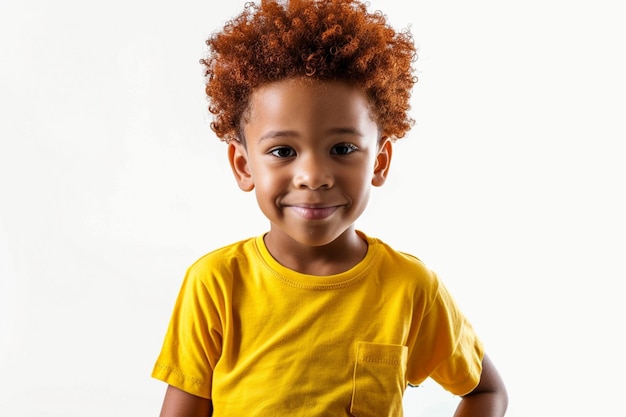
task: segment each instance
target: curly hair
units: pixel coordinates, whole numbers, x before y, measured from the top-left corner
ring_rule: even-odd
[[[325,81],[344,81],[361,89],[369,100],[373,118],[383,135],[395,140],[404,136],[414,123],[408,114],[412,87],[417,82],[412,65],[417,55],[410,30],[396,31],[387,23],[386,16],[379,11],[369,13],[366,4],[358,0],[261,0],[260,4],[246,3],[243,12],[225,24],[222,31],[215,33],[207,40],[208,54],[201,62],[206,68],[205,92],[209,100],[209,110],[213,115],[212,129],[221,140],[243,139],[240,133],[241,123],[253,91],[264,84],[289,78],[304,77]]]

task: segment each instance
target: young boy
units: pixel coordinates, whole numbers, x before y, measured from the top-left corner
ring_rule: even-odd
[[[366,208],[371,187],[384,185],[390,165],[393,140],[403,137],[412,124],[408,114],[415,50],[410,33],[393,31],[381,13],[371,13],[358,0],[267,0],[258,5],[248,3],[243,12],[207,41],[210,54],[204,61],[207,78],[206,91],[214,118],[212,129],[228,145],[228,157],[239,188],[256,193],[258,205],[271,224],[268,233],[210,252],[191,266],[185,277],[153,376],[168,383],[161,417],[186,416],[403,416],[402,399],[405,388],[431,378],[461,398],[456,416],[503,416],[508,402],[505,387],[473,330],[437,277],[415,257],[395,251],[386,244],[355,229],[355,222]]]

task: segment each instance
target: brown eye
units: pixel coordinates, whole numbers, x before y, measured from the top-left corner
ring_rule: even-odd
[[[352,144],[338,144],[332,147],[331,154],[342,155],[347,155],[359,149],[354,145]]]
[[[285,158],[295,156],[295,151],[292,149],[288,147],[276,147],[278,148],[274,148],[269,152],[270,154],[279,158]]]

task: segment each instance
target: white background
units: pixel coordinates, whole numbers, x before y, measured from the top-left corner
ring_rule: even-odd
[[[209,130],[200,60],[205,50],[204,39],[242,8],[243,1],[93,1],[0,0],[0,417],[45,416],[157,416],[165,386],[149,377],[184,271],[200,255],[225,244],[264,232],[266,225],[251,195],[239,192],[227,166],[225,149]],[[509,416],[623,416],[624,339],[625,211],[626,67],[624,49],[626,30],[618,1],[372,1],[373,8],[382,8],[396,28],[410,26],[421,51],[412,111],[417,124],[408,136],[397,143],[389,182],[376,192],[357,227],[421,258],[441,275],[485,342],[486,348],[505,378],[511,397]],[[429,384],[406,393],[406,416],[448,416],[457,399]]]

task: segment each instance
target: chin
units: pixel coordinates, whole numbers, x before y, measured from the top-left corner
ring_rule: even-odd
[[[345,231],[332,234],[311,232],[311,233],[298,236],[292,236],[293,239],[302,245],[306,246],[315,247],[321,247],[329,245],[337,241],[345,232]]]

